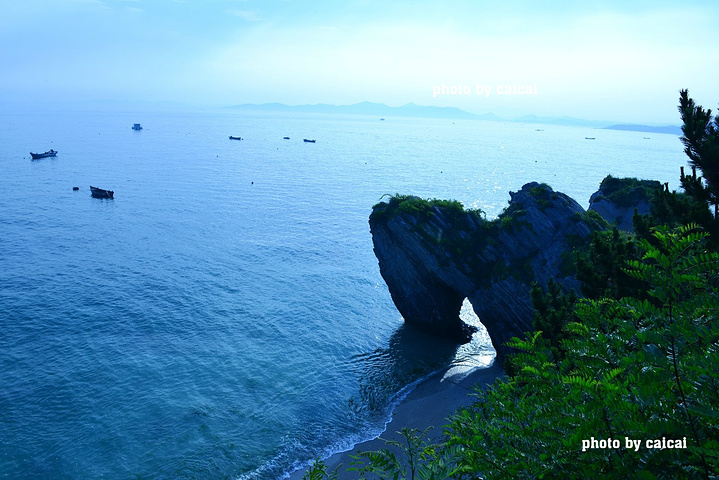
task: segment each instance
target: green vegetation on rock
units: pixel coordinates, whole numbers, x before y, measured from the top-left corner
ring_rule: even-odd
[[[556,200],[558,196],[551,188],[551,187],[544,183],[543,183],[529,189],[530,196],[532,196],[540,207],[543,210],[549,207],[552,201]]]
[[[484,216],[484,212],[478,209],[469,209],[465,210],[461,202],[454,200],[430,199],[424,199],[416,196],[395,194],[393,196],[386,193],[383,197],[388,197],[388,201],[375,204],[372,211],[371,218],[377,221],[387,221],[396,216],[402,214],[406,214],[425,221],[430,219],[434,214],[435,208],[439,208],[443,209],[444,213],[453,219],[458,219],[464,215],[469,215],[479,221],[485,221]]]
[[[600,190],[604,195],[605,198],[620,207],[631,207],[643,201],[651,201],[656,192],[662,188],[660,181],[650,180],[641,180],[634,178],[617,178],[609,175],[603,179],[600,185]],[[601,201],[602,197],[597,200]]]
[[[425,245],[436,247],[440,247],[450,255],[440,257],[440,262],[446,265],[451,261],[458,263],[470,262],[474,252],[480,251],[492,237],[488,233],[495,228],[496,222],[486,220],[484,212],[479,209],[465,209],[459,200],[424,199],[414,196],[397,194],[389,197],[387,202],[380,202],[374,206],[370,218],[371,222],[388,222],[397,217],[401,216],[411,223],[414,231]],[[438,222],[438,213],[441,213],[442,223]]]

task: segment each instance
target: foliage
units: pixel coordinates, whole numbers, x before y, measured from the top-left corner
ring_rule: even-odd
[[[627,260],[638,258],[635,241],[632,236],[620,231],[615,227],[610,230],[595,231],[592,235],[588,248],[575,250],[577,273],[577,278],[581,283],[580,292],[586,297],[595,299],[606,297],[617,299],[627,296],[640,295],[643,288],[642,282],[630,278],[623,270]]]
[[[309,466],[307,470],[303,476],[303,480],[337,480],[339,475],[338,468],[331,472],[327,472],[327,465],[321,460],[316,460]]]
[[[542,183],[529,189],[529,195],[534,198],[537,203],[542,211],[549,207],[552,201],[557,199],[558,195],[552,191],[551,187],[544,183]]]
[[[393,219],[400,216],[411,225],[413,230],[423,242],[429,245],[440,246],[447,252],[451,254],[451,258],[461,262],[467,261],[472,252],[481,251],[486,242],[491,241],[491,236],[486,234],[495,227],[496,222],[487,221],[484,212],[479,209],[465,209],[458,200],[423,199],[415,196],[397,194],[389,197],[388,201],[376,204],[370,217],[370,222],[388,222]],[[449,262],[450,258],[445,257],[440,261]]]
[[[630,207],[644,201],[649,202],[653,195],[661,186],[660,182],[648,180],[641,180],[634,178],[617,178],[609,175],[602,180],[600,186],[600,190],[606,198],[619,207]]]
[[[707,197],[702,194],[697,194],[698,190],[688,185],[699,185],[702,181],[701,177],[697,177],[695,169],[692,175],[685,175],[682,167],[680,179],[687,192],[669,192],[667,188],[659,188],[652,198],[650,215],[635,215],[633,221],[636,234],[642,238],[651,239],[651,228],[656,225],[667,225],[673,227],[695,223],[701,225],[707,232],[711,234],[710,241],[715,247],[719,246],[719,221],[711,213],[707,206]]]
[[[515,232],[523,227],[531,227],[531,225],[525,218],[527,213],[522,205],[512,203],[502,211],[497,220],[500,229],[507,232]]]
[[[386,221],[400,214],[408,214],[424,221],[428,220],[435,215],[435,209],[442,209],[444,214],[453,219],[458,219],[467,215],[471,216],[475,219],[484,221],[484,213],[479,209],[467,209],[465,210],[461,202],[455,200],[431,199],[425,199],[411,195],[404,195],[396,194],[393,196],[386,194],[381,198],[388,197],[388,201],[375,204],[371,216],[376,222],[381,220]]]
[[[694,100],[688,97],[688,90],[681,90],[679,110],[683,123],[682,129],[683,133],[681,139],[685,147],[685,152],[690,160],[690,165],[701,170],[707,185],[696,184],[688,188],[682,183],[688,193],[695,195],[706,195],[709,203],[715,207],[715,213],[719,202],[719,117],[712,117],[711,109],[704,110],[701,106],[695,104]],[[700,189],[701,193],[695,191],[694,189]]]
[[[563,330],[567,323],[576,320],[574,307],[577,300],[575,292],[564,293],[560,285],[550,278],[545,292],[535,281],[532,285],[530,294],[534,310],[533,329],[542,332],[541,339],[545,342],[545,346],[550,350],[552,358],[558,359],[564,357],[564,351],[561,344]]]
[[[604,230],[609,227],[609,223],[598,213],[592,210],[588,210],[580,215],[580,219],[585,222],[591,231]]]
[[[396,448],[400,452],[399,456],[388,448],[381,449],[373,452],[360,452],[355,458],[355,467],[350,469],[359,472],[361,478],[366,478],[367,473],[382,479],[405,480],[442,480],[450,478],[458,472],[458,462],[461,457],[461,451],[457,448],[443,446],[442,451],[438,449],[440,445],[430,443],[426,438],[429,428],[421,433],[416,429],[404,428],[398,433],[404,438],[404,442],[392,441],[385,441],[388,445]]]
[[[680,102],[679,109],[683,122],[681,139],[684,144],[692,171],[692,175],[686,175],[681,167],[680,181],[684,192],[669,192],[668,188],[660,189],[654,197],[651,206],[651,218],[635,216],[635,229],[639,235],[649,238],[649,230],[652,225],[665,225],[676,226],[696,223],[711,234],[711,241],[715,249],[719,246],[719,117],[713,117],[710,109],[705,110],[688,97],[688,91],[683,89],[680,93]],[[708,207],[713,205],[713,214]]]

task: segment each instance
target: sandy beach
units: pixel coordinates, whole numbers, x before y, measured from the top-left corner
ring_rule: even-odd
[[[362,451],[372,451],[387,447],[384,440],[398,440],[402,438],[397,432],[404,427],[423,430],[431,426],[430,437],[435,441],[443,435],[443,426],[448,423],[447,418],[459,408],[470,405],[476,398],[472,395],[475,385],[487,386],[504,374],[501,366],[496,363],[487,368],[479,368],[466,372],[447,371],[438,373],[417,386],[395,410],[385,432],[377,438],[359,444],[349,451],[338,453],[324,460],[328,467],[328,471],[338,470],[340,480],[347,480],[360,478],[356,472],[347,472],[346,469],[353,460],[351,457]],[[301,480],[306,470],[302,469],[290,474],[290,480]]]

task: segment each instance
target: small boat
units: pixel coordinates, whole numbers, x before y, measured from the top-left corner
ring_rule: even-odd
[[[36,153],[30,152],[32,159],[38,159],[50,157],[54,157],[56,156],[58,152],[52,149],[43,153]]]
[[[585,137],[585,139],[590,140],[595,140],[595,137]]]
[[[288,140],[291,138],[289,137],[283,137],[283,139]]]
[[[132,129],[134,130],[138,130],[138,131],[143,129],[143,128],[140,123],[134,123]]]
[[[92,197],[99,198],[114,198],[114,191],[110,190],[101,189],[96,187],[90,186],[91,194]]]
[[[304,139],[303,138],[304,142],[309,143],[314,143],[317,141],[314,139]]]
[[[380,121],[385,121],[385,118],[380,118]]]
[[[242,137],[236,136],[229,136],[229,139],[232,140],[242,140]]]

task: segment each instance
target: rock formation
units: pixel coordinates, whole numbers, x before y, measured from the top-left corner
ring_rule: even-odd
[[[606,228],[606,223],[594,213],[588,213],[574,200],[544,184],[528,183],[518,192],[512,192],[509,206],[495,221],[486,221],[478,211],[465,211],[459,203],[397,196],[374,207],[369,222],[380,270],[397,308],[407,323],[434,333],[466,342],[473,332],[458,318],[463,299],[469,299],[481,321],[486,327],[498,352],[505,353],[504,343],[511,338],[532,330],[533,312],[530,297],[530,285],[535,281],[545,287],[550,277],[566,288],[579,289],[574,275],[571,248],[584,242],[594,229]]]
[[[650,213],[652,197],[656,191],[660,190],[662,186],[660,182],[651,180],[639,180],[631,178],[617,178],[608,175],[602,182],[598,191],[591,196],[589,202],[589,210],[598,212],[608,223],[616,223],[617,229],[634,232],[633,219],[634,213],[645,215]]]

